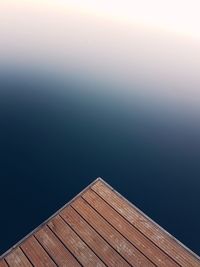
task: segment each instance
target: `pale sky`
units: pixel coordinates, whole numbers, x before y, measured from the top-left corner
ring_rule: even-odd
[[[150,27],[154,27],[168,30],[174,32],[191,36],[194,38],[200,38],[200,29],[199,31],[200,19],[199,13],[200,7],[200,2],[197,0],[154,0],[150,1],[146,0],[139,0],[141,1],[132,0],[58,0],[1,0],[0,7],[3,9],[21,8],[25,11],[28,6],[36,7],[44,11],[51,7],[56,8],[55,12],[60,9],[73,9],[79,12],[83,12],[90,14],[112,18],[116,20],[127,21],[133,24],[141,24]]]
[[[166,1],[160,0],[142,0],[138,1],[132,0],[0,0],[0,65],[7,64],[34,64],[51,66],[56,69],[80,71],[86,72],[90,75],[98,75],[104,79],[108,77],[129,85],[133,82],[150,84],[153,92],[164,94],[169,93],[178,99],[184,99],[200,103],[200,18],[199,14],[200,6],[200,0],[170,0]]]
[[[89,13],[93,13],[93,14],[112,17],[117,20],[127,21],[133,24],[136,23],[145,25],[149,27],[155,27],[165,29],[174,32],[187,35],[196,38],[200,38],[200,29],[199,31],[200,19],[199,13],[200,7],[200,1],[196,0],[154,0],[150,1],[146,0],[142,0],[138,1],[134,0],[101,0],[97,1],[93,0],[61,0],[62,4],[67,6],[71,6]]]

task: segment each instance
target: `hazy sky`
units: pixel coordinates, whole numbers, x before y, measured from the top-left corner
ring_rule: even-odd
[[[137,90],[134,84],[147,85],[144,93],[159,95],[168,95],[173,99],[177,99],[192,104],[200,105],[200,18],[199,14],[200,4],[199,0],[170,0],[166,1],[158,0],[142,0],[138,1],[130,0],[20,0],[0,0],[0,66],[25,65],[47,66],[63,73],[71,71],[97,76],[101,79],[109,79],[124,84],[124,88],[132,86],[132,90]]]

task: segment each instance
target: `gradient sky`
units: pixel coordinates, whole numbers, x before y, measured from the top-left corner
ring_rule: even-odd
[[[87,0],[83,1],[79,0],[0,0],[0,7],[0,64],[1,68],[8,67],[13,65],[22,66],[39,66],[43,68],[50,68],[64,74],[68,72],[80,73],[101,79],[107,79],[122,85],[124,89],[138,91],[144,95],[158,97],[182,104],[190,108],[198,108],[200,104],[200,20],[199,12],[200,2],[196,0],[170,0],[166,1],[156,0],[149,1],[145,0],[138,1],[130,0]]]

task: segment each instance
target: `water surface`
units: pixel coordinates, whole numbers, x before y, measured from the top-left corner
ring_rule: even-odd
[[[47,75],[29,73],[10,72],[1,74],[0,109],[0,197],[1,209],[0,232],[0,253],[3,252],[46,219],[96,178],[101,177],[153,219],[194,251],[200,254],[200,245],[199,228],[200,222],[199,209],[200,197],[199,192],[200,178],[200,130],[198,116],[187,117],[184,113],[162,103],[155,105],[142,99],[136,95],[118,91],[110,84],[106,86],[91,79],[85,81],[68,77],[60,79]]]

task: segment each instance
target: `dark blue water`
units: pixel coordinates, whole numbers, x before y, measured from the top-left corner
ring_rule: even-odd
[[[199,232],[200,220],[199,206],[200,202],[199,188],[200,184],[200,130],[197,118],[192,121],[184,115],[171,109],[156,108],[133,96],[126,99],[125,93],[115,93],[115,88],[104,88],[96,82],[81,82],[67,77],[62,81],[46,76],[32,74],[20,75],[12,73],[4,74],[0,78],[0,201],[1,205],[0,222],[0,253],[2,253],[38,225],[95,179],[100,176],[158,223],[197,253],[200,254],[200,236]]]

